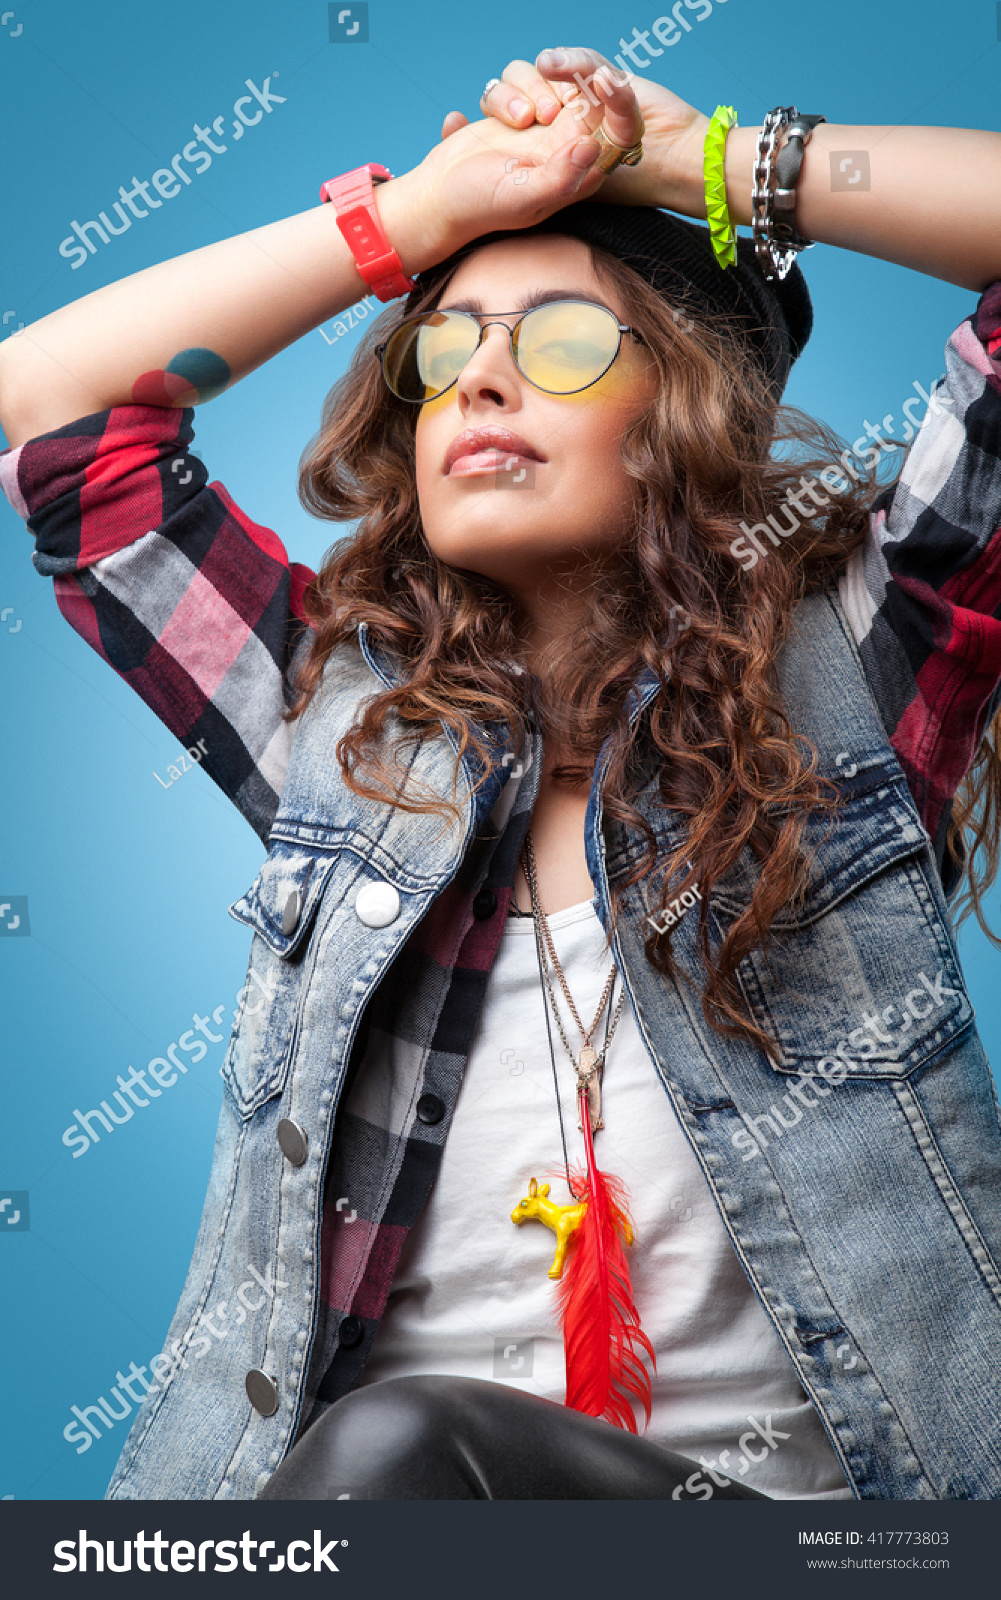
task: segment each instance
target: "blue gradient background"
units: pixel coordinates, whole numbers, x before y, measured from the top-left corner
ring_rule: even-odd
[[[0,897],[29,896],[31,937],[0,939],[0,1187],[30,1191],[31,1230],[0,1236],[1,1497],[71,1499],[101,1497],[132,1419],[126,1418],[81,1456],[62,1436],[71,1411],[110,1393],[116,1373],[159,1352],[191,1256],[208,1173],[220,1093],[221,1042],[169,1090],[77,1160],[59,1141],[76,1105],[86,1110],[190,1027],[192,1015],[226,1007],[220,1031],[228,1038],[250,938],[225,912],[258,873],[262,845],[199,769],[165,791],[154,779],[177,754],[173,737],[59,617],[50,585],[33,571],[25,528],[0,496],[0,608],[15,607],[0,633],[3,744]],[[320,181],[370,159],[402,172],[420,160],[452,106],[474,115],[481,86],[509,60],[561,42],[592,44],[608,53],[670,6],[512,1],[499,9],[441,0],[434,7],[370,0],[368,44],[329,44],[327,3],[191,0],[150,11],[106,0],[87,5],[17,0],[15,16],[0,33],[0,134],[4,155],[0,298],[10,329],[153,263],[314,205]],[[814,0],[718,0],[712,14],[646,71],[704,110],[733,102],[744,126],[790,100],[835,122],[993,126],[1001,55],[995,0],[845,0],[830,9]],[[820,246],[804,258],[818,320],[785,398],[822,416],[849,440],[944,371],[944,340],[975,303],[976,295],[888,264]],[[293,558],[317,566],[336,531],[309,519],[296,501],[296,464],[359,333],[329,346],[316,330],[196,414],[196,448],[250,516],[278,530]],[[75,270],[57,252],[72,219],[94,218],[134,176],[147,178],[215,117],[266,76],[287,101],[265,116],[190,186]],[[961,944],[982,1035],[993,1062],[1001,1061],[998,960],[978,929],[965,926]]]

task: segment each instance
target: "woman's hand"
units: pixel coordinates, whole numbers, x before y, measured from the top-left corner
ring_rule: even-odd
[[[432,264],[471,240],[495,230],[513,230],[528,227],[570,203],[605,191],[606,175],[594,168],[601,146],[589,134],[603,119],[610,138],[628,147],[644,137],[644,121],[632,89],[598,75],[590,99],[556,107],[545,124],[528,115],[522,128],[492,115],[472,124],[459,112],[449,113],[443,125],[442,139],[417,167],[378,191],[378,206],[387,231],[406,265],[408,257],[415,271]]]
[[[498,83],[481,97],[481,110],[514,129],[549,126],[569,108],[592,129],[602,118],[609,137],[621,145],[630,143],[622,118],[627,107],[634,107],[644,125],[642,161],[634,168],[621,166],[604,180],[600,199],[625,204],[662,206],[702,220],[706,216],[703,173],[703,143],[710,119],[661,85],[620,71],[597,52],[583,47],[541,52],[534,64],[520,59],[509,63]],[[443,124],[443,136],[462,125],[461,113],[452,112]],[[606,90],[612,84],[620,86],[613,94]]]

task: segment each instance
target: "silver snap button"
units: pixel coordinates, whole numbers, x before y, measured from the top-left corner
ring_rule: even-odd
[[[366,883],[358,893],[355,903],[355,911],[361,922],[370,927],[381,927],[389,924],[399,915],[401,904],[400,896],[395,886],[385,881]]]
[[[246,1374],[245,1385],[247,1395],[254,1409],[264,1417],[273,1416],[279,1407],[277,1384],[260,1369],[252,1369]]]
[[[287,936],[293,932],[299,922],[302,906],[302,894],[296,889],[289,894],[284,907],[282,918],[282,932]]]
[[[282,1119],[277,1126],[277,1140],[284,1155],[293,1166],[299,1167],[307,1160],[308,1142],[307,1136],[301,1127],[291,1119]]]

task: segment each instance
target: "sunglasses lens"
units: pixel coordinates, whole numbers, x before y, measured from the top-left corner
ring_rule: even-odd
[[[522,318],[513,336],[515,360],[525,377],[541,390],[555,394],[569,394],[588,388],[610,367],[619,349],[620,335],[616,318],[607,309],[584,302],[567,301],[534,308]],[[382,358],[387,385],[399,398],[414,403],[426,403],[450,388],[479,346],[481,330],[478,320],[467,312],[435,311],[402,326],[389,338]]]
[[[477,348],[480,330],[478,323],[466,313],[433,312],[400,328],[388,340],[383,358],[384,372],[390,388],[398,397],[411,402],[427,402],[450,387]]]
[[[615,316],[601,307],[580,302],[561,302],[534,309],[525,316],[515,336],[515,354],[519,367],[530,382],[546,392],[568,394],[582,389],[595,382],[610,366],[618,351],[620,335]]]

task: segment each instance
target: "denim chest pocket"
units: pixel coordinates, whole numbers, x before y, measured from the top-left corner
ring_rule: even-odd
[[[906,1078],[953,1046],[975,1021],[949,932],[943,921],[928,878],[928,837],[917,818],[904,780],[885,782],[878,773],[868,788],[863,781],[835,816],[810,819],[803,842],[811,861],[809,889],[799,902],[776,915],[766,953],[756,947],[737,967],[737,978],[754,1020],[779,1042],[783,1055],[771,1065],[781,1074],[820,1074],[831,1081]],[[721,935],[746,908],[760,867],[748,861],[712,895],[711,914]]]
[[[353,852],[314,850],[277,841],[250,889],[229,907],[229,914],[254,931],[245,985],[240,993],[233,1035],[220,1074],[242,1118],[248,1118],[266,1102],[284,1092],[311,968],[316,926],[322,909],[324,917],[341,901],[362,867]]]

